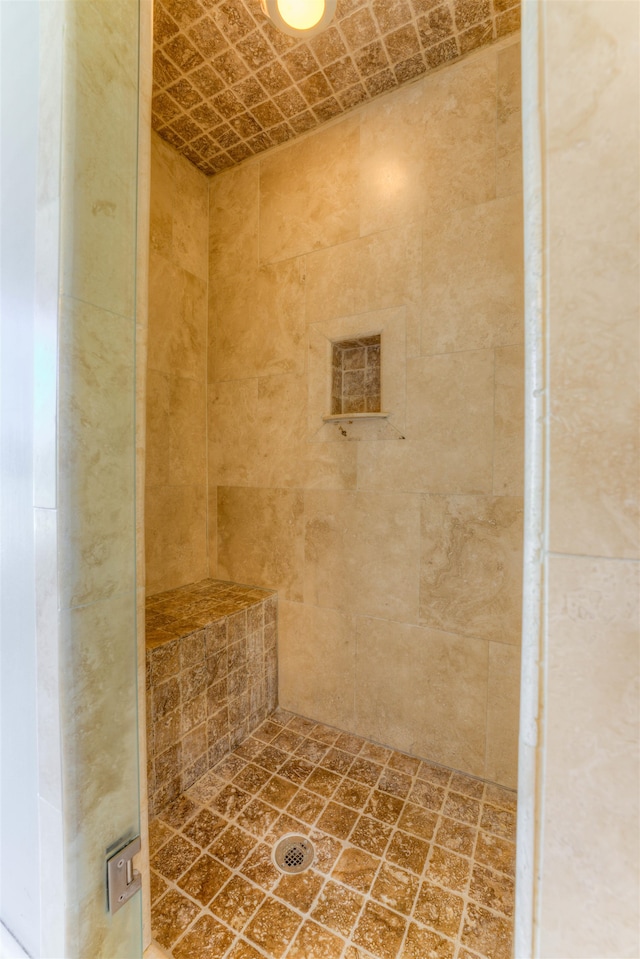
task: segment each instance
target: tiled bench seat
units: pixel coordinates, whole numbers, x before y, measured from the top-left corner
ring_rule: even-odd
[[[258,726],[277,706],[277,594],[273,591],[210,579],[148,597],[146,604],[146,649],[148,784],[150,814],[155,814],[192,784]]]

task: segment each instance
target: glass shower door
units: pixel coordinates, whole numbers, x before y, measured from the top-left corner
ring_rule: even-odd
[[[117,910],[107,896],[107,860],[140,833],[137,707],[135,453],[135,325],[138,114],[139,0],[70,0],[64,7],[60,216],[60,274],[58,368],[58,587],[63,804],[67,955],[72,959],[137,959],[142,953],[141,893],[136,894]]]

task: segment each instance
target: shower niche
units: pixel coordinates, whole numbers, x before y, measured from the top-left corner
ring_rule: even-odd
[[[340,317],[310,326],[308,362],[309,376],[308,438],[312,442],[329,442],[349,440],[391,440],[404,438],[406,366],[406,307],[396,307],[352,316]]]
[[[381,396],[381,333],[366,336],[345,338],[333,342],[331,349],[331,406],[329,418],[358,415],[382,415]]]

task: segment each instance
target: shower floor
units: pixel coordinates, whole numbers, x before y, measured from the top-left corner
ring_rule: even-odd
[[[150,822],[153,938],[177,959],[476,959],[512,959],[516,793],[445,769],[278,709],[248,738]],[[292,832],[312,839],[316,858],[307,872],[285,875],[272,862],[272,850],[278,839]]]

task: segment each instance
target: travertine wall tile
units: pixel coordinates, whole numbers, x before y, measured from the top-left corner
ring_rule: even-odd
[[[210,324],[209,341],[213,350],[214,378],[218,380],[235,379],[281,373],[303,371],[305,355],[304,285],[305,279],[303,259],[292,259],[285,262],[266,265],[254,271],[243,265],[244,282],[239,285],[233,274],[212,284],[210,296]]]
[[[206,369],[206,346],[207,312],[206,283],[179,267],[171,260],[152,254],[150,258],[149,321],[149,339],[148,368],[170,374],[179,371],[182,376],[203,377]]]
[[[205,487],[175,486],[147,487],[145,515],[147,582],[148,595],[205,578],[208,573],[207,544],[207,503]]]
[[[179,206],[174,192],[176,176],[175,169],[178,161],[174,150],[158,137],[152,134],[153,173],[150,179],[150,236],[149,241],[150,251],[166,257],[170,257],[173,243],[173,221],[179,210]]]
[[[494,388],[494,362],[493,351],[486,350],[446,354],[407,361],[407,405],[406,440],[399,445],[363,443],[359,451],[359,485],[365,489],[387,489],[394,488],[434,492],[490,492],[492,485],[492,455]]]
[[[355,313],[402,306],[406,308],[406,356],[416,356],[420,352],[420,322],[421,312],[424,308],[420,267],[421,241],[419,225],[411,224],[370,235],[361,246],[359,268],[360,282],[356,288]]]
[[[116,2],[109,9],[89,3],[74,6],[73,20],[66,31],[65,61],[73,64],[74,76],[73,101],[65,102],[62,152],[65,158],[64,182],[73,189],[74,200],[61,219],[61,290],[63,294],[123,316],[135,316],[136,236],[130,225],[135,222],[137,193],[136,165],[137,161],[138,83],[137,67],[133,68],[130,43],[131,19],[125,3]],[[91,144],[91,158],[77,146]]]
[[[421,335],[422,354],[430,354],[504,346],[523,341],[522,315],[524,306],[522,197],[517,195],[427,217],[423,241],[423,304]]]
[[[303,594],[303,493],[297,490],[218,487],[218,550],[217,565],[218,575],[228,580],[277,589],[284,600],[301,601]]]
[[[65,757],[63,767],[66,823],[82,824],[82,831],[71,851],[73,865],[68,890],[70,901],[77,905],[69,935],[75,939],[71,955],[99,955],[102,950],[114,955],[122,953],[122,929],[104,921],[104,875],[95,865],[104,862],[106,836],[126,835],[135,819],[139,801],[137,777],[114,775],[114,765],[123,752],[133,758],[137,756],[137,704],[135,624],[136,620],[135,593],[130,591],[61,612],[61,630],[68,640],[62,651],[61,672],[66,681],[61,731],[65,745]],[[111,736],[116,736],[119,747],[117,756],[111,754]],[[126,937],[125,953],[136,939],[135,934]]]
[[[327,247],[306,256],[306,323],[319,323],[391,307],[407,307],[407,349],[410,356],[419,354],[420,321],[422,306],[421,255],[422,241],[420,224],[400,226],[346,243]]]
[[[495,391],[493,457],[493,491],[495,495],[521,496],[524,486],[524,365],[525,358],[523,345],[496,349],[495,354]]]
[[[497,63],[497,98],[496,165],[496,196],[503,196],[522,192],[523,171],[522,166],[521,47],[519,42],[511,45],[498,52]]]
[[[526,64],[536,63],[537,80],[528,84],[524,115],[540,146],[526,140],[525,173],[531,278],[540,294],[531,312],[537,343],[533,381],[544,388],[530,397],[532,437],[550,452],[540,477],[540,516],[531,532],[537,547],[526,572],[529,580],[544,575],[541,609],[529,609],[523,674],[541,678],[542,721],[536,700],[528,702],[521,760],[530,789],[523,812],[527,822],[536,823],[521,861],[529,867],[520,888],[535,905],[536,953],[545,959],[631,955],[640,953],[638,809],[638,633],[639,629],[638,528],[639,423],[638,396],[638,206],[640,201],[638,139],[639,8],[636,4],[585,2],[578,8],[572,4],[543,4],[534,11],[524,35]]]
[[[480,57],[454,70],[440,73],[426,85],[425,111],[428,117],[425,132],[427,214],[438,211],[457,209],[493,199],[496,194],[496,95],[497,73],[495,55]]]
[[[428,115],[425,108],[425,84],[414,84],[401,90],[393,97],[371,105],[362,111],[360,149],[361,235],[371,234],[396,226],[403,226],[413,220],[421,220],[426,204],[425,177],[424,129]],[[398,143],[403,143],[403,151],[398,150]]]
[[[210,476],[213,482],[224,486],[340,488],[354,488],[356,481],[356,449],[349,444],[311,445],[307,442],[307,376],[286,374],[255,379],[221,381],[209,390],[209,421],[216,425],[209,438]]]
[[[606,83],[600,69],[604,52],[588,51],[599,67],[585,76],[580,98],[576,98],[569,63],[557,64],[559,73],[547,125],[550,151],[554,151],[549,211],[552,241],[548,254],[555,270],[566,272],[550,289],[549,310],[563,319],[550,327],[550,379],[553,385],[551,413],[555,425],[551,437],[550,549],[554,551],[629,558],[640,557],[640,512],[638,494],[640,466],[640,439],[637,426],[640,409],[637,368],[640,340],[638,317],[639,268],[638,263],[639,179],[637,90],[627,79],[637,73],[637,55],[631,47],[619,48],[624,22],[633,32],[637,23],[629,9],[625,22],[624,4],[613,4],[610,25],[605,12],[591,3],[585,25],[585,45],[602,32],[620,59],[619,67],[608,67]],[[596,210],[580,201],[586,194],[601,198]],[[609,134],[615,121],[616,137]]]
[[[353,241],[325,247],[308,254],[305,259],[306,265],[306,318],[308,323],[317,323],[334,320],[339,317],[356,314],[356,298],[362,278],[360,272],[360,253],[367,240],[358,239]]]
[[[198,486],[206,486],[206,449],[203,440],[206,435],[206,381],[171,375],[169,379],[169,484],[173,486],[193,485]],[[166,446],[167,433],[163,439]]]
[[[258,164],[247,164],[210,180],[209,209],[209,248],[210,278],[214,292],[218,281],[223,280],[235,271],[257,269],[259,264],[259,208],[260,194],[259,190],[260,168]]]
[[[278,644],[279,672],[279,703],[282,708],[313,716],[319,721],[340,729],[354,729],[355,724],[356,640],[355,615],[333,609],[319,608],[309,604],[284,602],[279,602]],[[331,663],[331,669],[327,670],[327,663]]]
[[[207,179],[154,135],[151,152],[151,212],[149,278],[149,334],[147,358],[147,401],[145,507],[147,593],[169,589],[208,575],[207,501],[206,386],[207,356],[208,186]]]
[[[359,180],[359,122],[352,117],[264,158],[260,165],[260,255],[262,260],[270,261],[283,259],[358,237],[359,232],[358,184]]]
[[[629,831],[639,820],[637,699],[640,574],[638,562],[558,556],[549,558],[549,628],[555,639],[549,651],[549,671],[554,680],[547,689],[546,746],[546,778],[557,785],[547,791],[545,806],[545,872],[542,907],[549,933],[542,935],[542,955],[576,955],[572,933],[567,925],[563,890],[579,889],[580,938],[591,956],[611,954],[610,943],[615,940],[619,954],[632,951],[637,940],[638,881],[636,836],[632,839]]]
[[[520,644],[521,624],[522,543],[523,514],[522,497],[458,496],[424,496],[422,500],[422,556],[420,590],[420,622],[430,627],[514,645]]]
[[[373,615],[402,622],[416,622],[419,557],[419,495],[403,493],[371,493],[307,491],[305,495],[305,565],[304,598],[308,604]]]
[[[177,162],[174,177],[174,217],[172,235],[172,255],[176,265],[206,282],[208,277],[208,184],[191,164]],[[175,216],[175,211],[179,211],[179,216]]]
[[[514,789],[517,787],[518,767],[518,745],[520,685],[520,651],[517,647],[501,643],[489,642],[489,665],[487,707],[487,735],[484,777],[490,781],[497,782]]]
[[[484,772],[488,662],[488,643],[401,623],[358,617],[356,667],[356,731],[380,742],[393,742],[400,749],[481,776]]]

